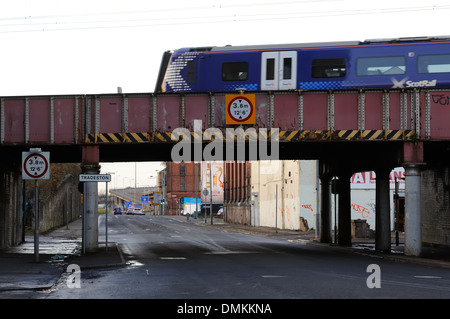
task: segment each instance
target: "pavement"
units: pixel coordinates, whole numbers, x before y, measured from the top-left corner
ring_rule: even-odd
[[[51,289],[60,279],[63,273],[67,273],[67,266],[71,264],[75,264],[79,266],[81,270],[85,269],[94,268],[118,267],[126,265],[126,261],[122,254],[119,246],[115,243],[108,243],[108,250],[104,242],[99,242],[99,248],[97,252],[82,254],[82,220],[78,219],[66,226],[64,226],[46,234],[40,234],[39,239],[39,254],[37,262],[34,252],[34,236],[25,236],[25,242],[20,245],[3,250],[0,250],[0,293],[3,291],[23,291],[27,290],[44,291]]]
[[[46,234],[41,234],[39,240],[39,258],[38,262],[34,253],[34,236],[27,236],[23,244],[0,251],[0,299],[2,292],[31,290],[38,291],[50,290],[67,271],[67,266],[71,264],[77,264],[81,269],[115,267],[127,266],[127,262],[122,253],[119,244],[110,242],[107,250],[105,243],[99,241],[99,248],[97,252],[82,254],[81,240],[82,228],[82,221],[80,219]],[[211,227],[228,232],[238,232],[246,234],[275,237],[292,242],[301,242],[310,245],[316,245],[333,249],[341,249],[398,261],[416,263],[433,267],[450,268],[450,248],[423,247],[423,253],[421,257],[408,256],[404,255],[403,234],[399,236],[399,245],[395,245],[395,236],[393,239],[390,253],[382,253],[374,250],[374,239],[367,239],[353,238],[351,247],[342,247],[331,244],[321,243],[317,240],[314,231],[305,232],[290,230],[284,230],[267,227],[257,227],[246,225],[239,225],[223,222],[223,218],[214,218],[212,224],[210,219],[199,218],[195,219],[182,216],[169,216],[181,222],[194,223],[206,227]]]

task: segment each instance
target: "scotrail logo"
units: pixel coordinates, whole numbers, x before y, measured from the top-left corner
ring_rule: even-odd
[[[393,84],[392,88],[406,88],[425,87],[436,87],[437,81],[436,79],[432,80],[411,81],[410,80],[409,82],[407,77],[399,81],[395,78],[391,78]]]
[[[194,138],[191,138],[191,134],[187,128],[177,128],[172,132],[171,137],[172,141],[177,142],[172,149],[171,154],[172,161],[178,163],[182,162],[217,161],[224,161],[269,160],[279,161],[279,128],[273,128],[269,130],[261,127],[258,131],[254,128],[248,128],[244,131],[242,127],[236,128],[227,128],[224,136],[223,132],[217,128],[209,128],[202,132],[202,120],[194,120],[194,130],[193,134]],[[210,142],[204,146],[203,142]],[[274,173],[272,171],[264,173]]]

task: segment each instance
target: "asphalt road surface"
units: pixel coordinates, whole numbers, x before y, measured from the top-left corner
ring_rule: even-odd
[[[62,282],[51,292],[40,296],[47,299],[71,298],[92,299],[99,298],[106,299],[179,299],[187,302],[191,299],[216,299],[220,300],[245,299],[262,300],[266,299],[371,298],[450,298],[450,270],[394,261],[326,246],[311,245],[304,241],[281,236],[275,237],[249,235],[225,230],[219,227],[209,227],[204,224],[168,216],[141,216],[117,215],[108,217],[109,241],[118,243],[129,262],[126,267],[82,270],[80,288],[70,288]],[[100,221],[100,230],[104,228],[103,215]],[[185,307],[182,311],[190,310]]]

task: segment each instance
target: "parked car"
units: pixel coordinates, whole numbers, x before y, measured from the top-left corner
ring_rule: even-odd
[[[199,211],[199,216],[204,216],[205,214],[208,216],[210,216],[210,205],[206,205],[202,204],[200,212]],[[220,208],[224,207],[220,204],[213,204],[212,211],[213,215],[218,215],[219,213]]]
[[[120,214],[121,216],[122,212],[122,209],[119,207],[115,207],[114,210],[114,215]]]

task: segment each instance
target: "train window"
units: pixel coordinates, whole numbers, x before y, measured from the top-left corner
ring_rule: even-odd
[[[357,76],[368,76],[391,75],[400,75],[406,73],[406,61],[405,57],[401,56],[396,56],[392,57],[377,57],[357,58]]]
[[[246,62],[227,62],[222,64],[222,80],[225,81],[246,81],[248,77],[248,63]]]
[[[450,54],[440,54],[438,55],[422,55],[418,56],[417,63],[417,72],[422,74],[431,73],[450,73]]]
[[[288,80],[292,78],[292,58],[288,57],[290,58],[284,58],[283,61],[283,78],[284,80]]]
[[[312,60],[312,78],[328,78],[345,77],[346,73],[346,60],[343,58],[337,58],[335,59],[316,59]]]
[[[266,80],[274,80],[275,78],[275,59],[273,58],[268,58],[266,61]]]
[[[188,84],[192,84],[195,83],[195,61],[188,61],[187,64],[187,82]]]

